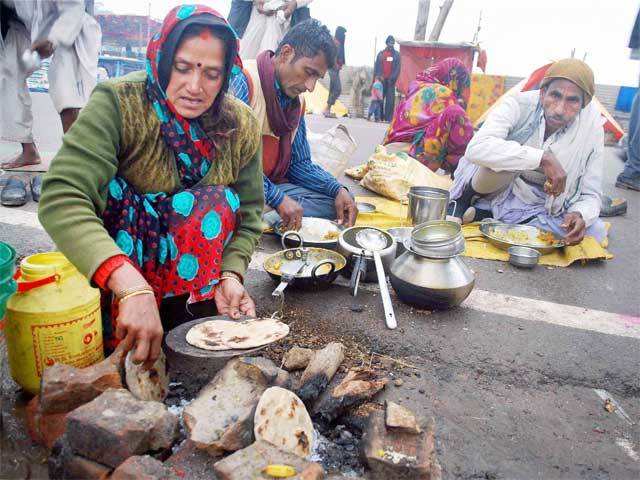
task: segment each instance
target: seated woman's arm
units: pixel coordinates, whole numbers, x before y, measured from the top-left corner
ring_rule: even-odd
[[[116,174],[118,165],[117,156],[121,138],[121,121],[117,98],[109,86],[104,84],[97,86],[76,122],[64,137],[62,146],[53,161],[49,171],[44,177],[39,212],[40,221],[59,249],[89,280],[100,265],[109,258],[123,253],[106,231],[99,216],[105,207],[107,185]]]
[[[237,232],[230,243],[225,248],[223,254],[223,271],[231,271],[243,277],[250,263],[251,257],[262,231],[262,225],[261,216],[264,206],[263,174],[262,163],[262,150],[258,139],[255,146],[255,151],[246,165],[240,171],[237,181],[230,186],[235,189],[240,199],[240,208],[241,222]]]

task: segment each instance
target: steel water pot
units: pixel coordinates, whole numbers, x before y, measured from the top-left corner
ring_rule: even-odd
[[[465,300],[471,292],[475,283],[475,274],[458,255],[447,258],[430,258],[419,254],[410,249],[394,261],[389,276],[392,286],[401,301],[419,308],[428,309],[445,309],[457,306]]]

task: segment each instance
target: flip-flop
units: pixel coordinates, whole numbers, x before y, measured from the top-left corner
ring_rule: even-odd
[[[42,175],[37,175],[32,178],[30,182],[30,186],[32,197],[35,202],[39,202],[41,194],[42,180]]]
[[[27,194],[25,182],[16,177],[10,177],[7,181],[5,186],[0,194],[0,203],[4,206],[21,206],[27,203]]]
[[[625,214],[627,211],[627,200],[620,198],[614,198],[607,196],[603,195],[601,199],[602,203],[599,217],[611,217]]]

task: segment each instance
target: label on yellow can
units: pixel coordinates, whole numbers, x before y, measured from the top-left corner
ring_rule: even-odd
[[[32,323],[30,327],[33,344],[36,372],[40,378],[44,369],[56,363],[61,363],[80,368],[91,365],[103,359],[103,347],[100,309],[99,303],[91,313],[77,318],[67,319],[59,323]]]

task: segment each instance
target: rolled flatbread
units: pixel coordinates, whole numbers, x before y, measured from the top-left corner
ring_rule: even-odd
[[[220,320],[213,320],[204,322],[193,327],[187,332],[186,339],[187,343],[198,348],[217,351],[255,348],[275,342],[287,336],[289,332],[289,326],[279,321],[269,318],[262,319],[251,319],[242,321]]]

